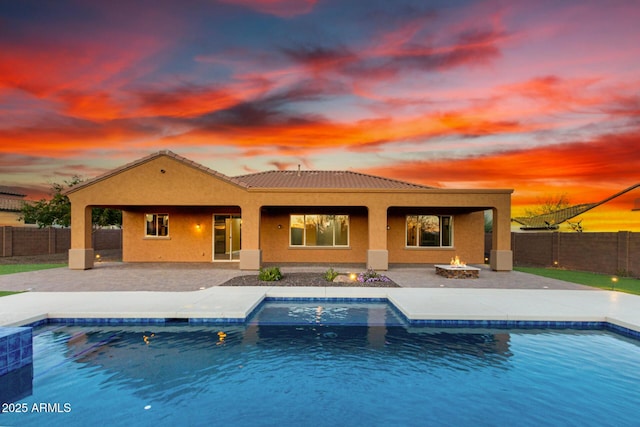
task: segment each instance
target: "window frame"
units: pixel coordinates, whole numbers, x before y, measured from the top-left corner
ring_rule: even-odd
[[[405,249],[427,249],[454,248],[454,228],[453,224],[454,220],[454,215],[419,214],[405,215]],[[420,227],[416,237],[416,243],[412,245],[409,242],[410,230],[409,225],[409,221],[411,217],[416,218],[416,223],[420,223],[417,217],[434,217],[438,218],[438,245],[422,245],[421,232],[423,227]],[[448,236],[449,244],[445,245],[442,243],[446,241],[444,230],[448,229]],[[445,219],[448,219],[448,224],[445,224]]]
[[[170,239],[169,217],[169,213],[144,213],[144,239]],[[151,216],[154,225],[153,228],[156,232],[153,234],[149,234],[149,216]],[[163,228],[166,229],[166,234],[159,234]],[[164,224],[161,227],[160,220],[163,219]]]
[[[306,213],[304,214],[289,214],[289,247],[292,248],[330,249],[337,248],[350,248],[350,237],[351,223],[349,214],[314,214]],[[317,244],[319,235],[318,228],[318,223],[315,224],[316,228],[316,244],[308,244],[309,239],[308,234],[311,223],[307,218],[318,217],[317,219],[324,217],[330,218],[331,223],[330,227],[332,230],[332,244],[328,245],[321,245]],[[336,233],[338,229],[337,224],[341,223],[336,221],[336,217],[341,217],[346,218],[346,244],[337,244],[338,236]],[[303,227],[296,227],[297,230],[302,230],[302,244],[293,244],[294,217],[302,217],[302,222],[297,221],[298,224],[303,224]]]

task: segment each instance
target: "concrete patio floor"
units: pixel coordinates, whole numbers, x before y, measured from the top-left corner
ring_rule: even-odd
[[[108,262],[95,264],[92,270],[71,270],[67,268],[59,268],[0,276],[0,290],[11,291],[66,292],[89,291],[164,291],[171,292],[194,291],[217,286],[236,276],[254,274],[257,272],[238,270],[238,263],[135,263]],[[594,288],[514,271],[510,272],[496,272],[489,269],[487,265],[482,265],[479,279],[447,279],[435,274],[435,268],[431,266],[393,268],[384,273],[403,288],[452,288],[475,289],[481,288],[502,289],[535,289],[594,290]],[[304,266],[287,266],[280,268],[284,274],[291,272],[311,272],[324,273],[329,267],[308,265]],[[361,272],[363,267],[335,267],[340,272]]]
[[[0,326],[18,326],[49,318],[138,318],[243,319],[266,297],[331,298],[387,298],[408,318],[414,320],[501,320],[607,322],[640,332],[640,297],[613,291],[605,291],[518,272],[494,272],[483,266],[479,279],[446,279],[435,275],[434,268],[394,268],[385,273],[402,288],[328,287],[224,287],[218,286],[236,275],[249,274],[234,267],[208,264],[146,264],[102,263],[91,270],[77,271],[63,268],[0,276],[0,290],[31,290],[24,293],[0,298]],[[283,272],[324,272],[327,267],[282,267]]]

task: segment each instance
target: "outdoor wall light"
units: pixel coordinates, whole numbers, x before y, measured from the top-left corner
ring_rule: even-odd
[[[387,230],[389,230],[391,229],[390,225],[387,225],[386,229],[387,227]]]
[[[282,227],[281,223],[280,225],[279,223],[277,226],[278,229],[281,229]]]
[[[197,230],[200,230],[201,229],[201,225],[200,224],[196,224],[196,226],[195,226]]]

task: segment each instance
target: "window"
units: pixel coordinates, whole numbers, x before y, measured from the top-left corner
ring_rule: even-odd
[[[150,237],[166,237],[170,234],[168,232],[169,222],[169,218],[168,214],[146,214],[145,217],[146,223],[145,232],[145,236]]]
[[[406,217],[406,247],[452,247],[452,216],[423,215],[410,215]]]
[[[291,215],[290,220],[290,242],[291,246],[332,247],[349,246],[349,215]]]

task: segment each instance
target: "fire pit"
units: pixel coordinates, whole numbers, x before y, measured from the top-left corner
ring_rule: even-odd
[[[436,273],[437,275],[445,277],[449,279],[456,279],[479,278],[480,269],[475,267],[470,267],[460,260],[458,256],[455,256],[451,261],[449,265],[435,265]]]

